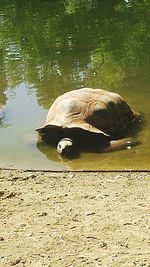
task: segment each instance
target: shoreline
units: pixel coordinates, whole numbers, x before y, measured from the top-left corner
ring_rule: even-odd
[[[0,249],[0,267],[16,266],[19,267],[40,267],[44,266],[49,267],[84,267],[88,266],[92,267],[99,266],[114,267],[143,266],[150,267],[150,193],[150,173],[145,171],[144,172],[134,171],[118,172],[74,171],[70,170],[64,171],[6,170],[0,170],[0,198],[1,204]]]
[[[8,168],[2,167],[1,169],[0,167],[0,171],[12,171],[29,172],[41,172],[46,173],[50,172],[55,173],[60,173],[64,172],[66,173],[70,172],[79,173],[97,173],[118,173],[149,173],[150,171],[150,169],[110,169],[106,170],[104,169],[100,170],[96,169],[61,169],[63,170],[55,169],[39,169],[17,168]]]

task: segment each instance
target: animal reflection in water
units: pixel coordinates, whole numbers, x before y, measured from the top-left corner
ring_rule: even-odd
[[[141,119],[139,114],[132,111],[130,107],[120,95],[102,89],[82,88],[83,89],[74,90],[66,93],[58,97],[54,102],[50,108],[44,126],[40,128],[36,129],[41,137],[43,141],[47,141],[55,145],[59,154],[70,157],[83,150],[106,152],[123,149],[137,144],[137,140],[133,136],[134,131],[141,123]]]

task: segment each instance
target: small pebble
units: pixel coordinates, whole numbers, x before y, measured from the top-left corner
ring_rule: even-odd
[[[26,223],[22,223],[18,226],[21,227],[25,227],[26,225]]]
[[[107,246],[108,246],[106,242],[102,241],[100,245],[101,248],[107,248]]]
[[[11,262],[12,267],[13,266],[16,265],[21,262],[21,258],[19,258]]]
[[[0,197],[4,195],[4,191],[0,191]]]
[[[40,217],[43,216],[47,216],[47,212],[41,212],[39,215]]]
[[[86,216],[94,215],[96,213],[94,212],[90,211],[92,212],[86,212]]]
[[[74,176],[74,174],[73,173],[68,176],[71,178],[75,177]]]
[[[26,237],[29,237],[33,236],[33,233],[30,233],[26,234]]]

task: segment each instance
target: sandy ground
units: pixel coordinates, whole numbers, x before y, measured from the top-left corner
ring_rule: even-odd
[[[0,199],[1,203],[0,208],[0,267],[13,266],[21,267],[26,266],[39,267],[43,266],[50,267],[84,267],[88,266],[92,267],[105,266],[111,267],[150,266],[150,173],[80,173],[66,172],[59,173],[45,172],[31,172],[0,170]]]

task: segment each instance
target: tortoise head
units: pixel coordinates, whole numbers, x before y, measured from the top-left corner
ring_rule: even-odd
[[[60,140],[57,146],[57,152],[63,156],[70,156],[68,155],[72,154],[73,150],[73,140],[69,138],[64,138]]]

